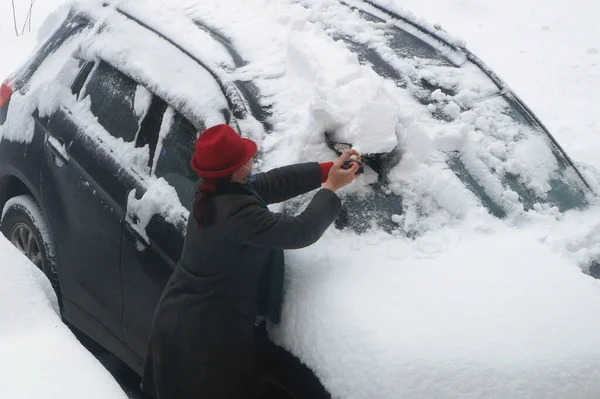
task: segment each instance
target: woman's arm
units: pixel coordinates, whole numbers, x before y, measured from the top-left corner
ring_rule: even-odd
[[[296,249],[305,247],[315,243],[335,220],[341,208],[341,200],[332,190],[322,189],[316,194],[306,210],[299,215],[294,217],[271,212],[263,207],[255,200],[249,201],[230,217],[229,221],[231,230],[237,234],[243,244],[258,247],[288,249]]]
[[[311,191],[320,187],[321,183],[325,182],[328,173],[334,162],[320,164],[315,162],[287,166],[256,175],[256,180],[253,184],[254,188],[267,204],[282,202],[286,200]]]

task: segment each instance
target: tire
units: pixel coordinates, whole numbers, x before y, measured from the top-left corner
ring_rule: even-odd
[[[4,236],[45,274],[50,281],[58,299],[59,305],[62,305],[60,293],[58,266],[55,247],[50,228],[39,206],[33,197],[29,195],[21,195],[9,199],[3,209],[0,224],[0,231]]]

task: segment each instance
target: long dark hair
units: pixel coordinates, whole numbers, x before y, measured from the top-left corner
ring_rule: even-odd
[[[213,224],[215,217],[215,208],[213,198],[219,185],[227,183],[231,181],[232,175],[228,175],[228,176],[216,179],[203,179],[203,180],[196,190],[193,205],[193,216],[199,226],[207,226]]]

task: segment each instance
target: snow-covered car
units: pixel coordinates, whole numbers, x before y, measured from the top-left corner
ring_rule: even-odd
[[[585,209],[594,198],[589,183],[530,109],[476,57],[445,33],[402,12],[388,1],[255,0],[224,2],[217,0],[170,1],[134,0],[112,4],[93,1],[73,4],[48,18],[41,47],[25,66],[3,83],[0,93],[0,208],[4,208],[0,230],[46,273],[60,298],[63,317],[141,374],[155,306],[180,254],[196,180],[189,163],[197,133],[214,124],[227,123],[259,143],[258,170],[306,160],[329,160],[349,145],[361,150],[366,174],[343,193],[344,211],[324,238],[312,248],[289,253],[283,321],[270,327],[261,352],[267,368],[265,379],[275,398],[505,397],[520,391],[525,398],[543,391],[546,397],[584,396],[599,388],[594,378],[583,379],[600,365],[598,324],[582,313],[573,315],[565,304],[600,310],[600,299],[589,277],[573,264],[512,227],[537,218],[554,218],[571,210]],[[546,333],[550,325],[564,319],[589,333],[582,338]],[[296,213],[307,203],[307,196],[276,207],[280,212]],[[17,196],[42,209],[36,219],[11,200]],[[497,319],[520,324],[510,332],[503,329]],[[532,283],[543,295],[526,300]],[[560,299],[551,297],[552,288],[563,294]]]

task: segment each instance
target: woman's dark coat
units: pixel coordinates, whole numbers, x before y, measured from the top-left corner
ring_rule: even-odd
[[[280,311],[283,282],[283,249],[294,249],[308,246],[316,242],[338,215],[342,203],[335,193],[326,189],[319,190],[305,211],[295,217],[270,212],[265,205],[283,201],[318,188],[321,183],[321,171],[318,163],[307,163],[276,169],[258,176],[252,186],[234,183],[221,186],[213,199],[216,213],[215,223],[199,228],[194,218],[190,215],[182,257],[167,285],[156,310],[143,383],[145,390],[160,399],[229,399],[248,398],[252,396],[249,391],[253,381],[253,350],[255,317],[261,314],[277,321]]]

